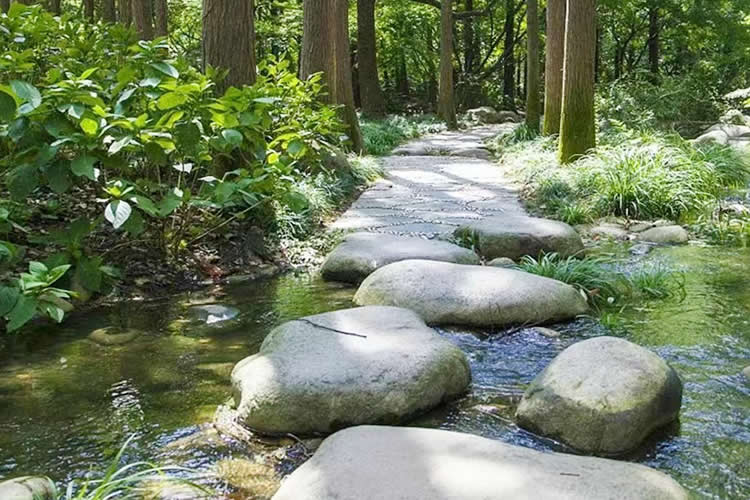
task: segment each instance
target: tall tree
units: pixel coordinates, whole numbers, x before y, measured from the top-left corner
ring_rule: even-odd
[[[565,48],[563,74],[563,88],[559,152],[560,162],[565,163],[573,161],[595,147],[594,82],[595,49],[596,43],[596,0],[568,0],[567,5],[565,35]]]
[[[553,135],[559,133],[560,123],[563,76],[563,65],[564,51],[566,0],[547,0],[546,27],[545,86],[544,116],[543,135]]]
[[[379,81],[376,48],[375,21],[375,10],[376,0],[358,0],[357,7],[358,31],[358,38],[357,51],[359,67],[359,84],[361,105],[363,113],[367,115],[378,116],[384,115],[386,110],[385,99]]]
[[[470,17],[464,20],[464,72],[468,74],[473,73],[477,49],[477,43],[473,19]],[[465,0],[465,11],[469,12],[473,11],[474,7],[473,0]]]
[[[453,64],[453,21],[452,0],[442,0],[441,7],[441,26],[440,49],[440,73],[438,107],[438,116],[445,121],[449,129],[453,129],[457,128],[457,121],[454,97]]]
[[[111,23],[117,21],[116,15],[115,0],[102,0],[102,17],[104,21]]]
[[[357,115],[354,106],[351,65],[349,51],[348,24],[348,0],[304,0],[303,9],[303,37],[300,64],[301,77],[306,78],[315,73],[322,72],[328,89],[328,102],[341,105],[340,115],[348,127],[348,134],[352,142],[354,151],[363,152],[363,143]]]
[[[504,62],[503,89],[504,106],[509,109],[515,110],[515,80],[514,76],[515,70],[515,60],[514,56],[515,40],[515,0],[506,0],[505,5],[506,10],[505,15],[505,24],[504,31],[505,35],[503,57]]]
[[[653,78],[657,78],[659,74],[660,44],[660,28],[659,9],[654,0],[650,0],[649,5],[649,26],[648,49],[649,68]]]
[[[168,35],[168,4],[167,0],[154,0],[155,18],[155,33],[157,37],[164,37]],[[252,3],[252,0],[249,1]]]
[[[540,116],[539,81],[540,77],[539,38],[539,29],[538,4],[537,0],[527,0],[527,60],[526,85],[526,126],[537,133],[540,127]]]
[[[227,74],[224,80],[217,85],[217,93],[221,94],[228,88],[232,86],[239,87],[252,84],[256,79],[255,35],[254,22],[254,0],[203,0],[202,50],[204,67],[211,66],[227,70]]]
[[[49,0],[48,9],[49,7],[50,13],[51,12],[56,15],[60,15],[61,13],[61,0]]]
[[[119,20],[123,25],[128,26],[132,25],[133,17],[133,9],[132,4],[133,0],[118,0]]]
[[[140,39],[145,40],[151,40],[154,36],[152,21],[152,17],[151,0],[131,0],[131,8],[136,30]]]
[[[95,17],[95,9],[94,0],[83,0],[84,11],[84,15],[87,20],[93,21]]]

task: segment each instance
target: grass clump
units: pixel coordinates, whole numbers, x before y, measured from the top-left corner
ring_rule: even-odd
[[[694,221],[708,204],[714,203],[732,190],[744,186],[750,174],[750,164],[733,149],[717,145],[696,146],[675,135],[648,131],[632,131],[619,126],[601,135],[601,144],[596,150],[572,165],[562,167],[555,158],[554,139],[541,138],[508,146],[502,152],[505,162],[523,177],[526,185],[525,195],[532,206],[547,215],[572,223],[580,223],[596,218],[610,216],[653,220],[663,218],[678,221]]]
[[[549,253],[536,258],[526,255],[517,266],[520,270],[533,274],[557,280],[574,286],[586,295],[591,305],[600,313],[607,308],[622,308],[632,306],[644,300],[662,299],[684,295],[684,278],[681,274],[659,266],[642,267],[627,273],[617,269],[617,261],[604,257],[562,257],[555,253]]]
[[[445,130],[445,125],[431,115],[425,115],[410,117],[397,115],[382,119],[373,120],[373,119],[361,118],[360,125],[366,150],[370,155],[381,156],[386,155],[402,143],[429,133],[435,133]]]

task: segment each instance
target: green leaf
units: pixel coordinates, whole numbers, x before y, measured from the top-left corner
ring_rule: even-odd
[[[99,268],[101,264],[101,258],[95,258],[83,257],[77,262],[75,274],[74,282],[78,283],[84,287],[87,290],[94,292],[100,291],[102,282],[102,274]]]
[[[165,217],[169,215],[175,211],[178,207],[182,205],[182,201],[180,198],[170,195],[162,200],[159,204],[158,208],[160,216]]]
[[[20,295],[20,291],[16,288],[3,286],[4,287],[0,287],[0,316],[6,316],[15,306],[17,302]]]
[[[23,200],[39,186],[39,177],[38,168],[33,165],[20,165],[14,169],[8,174],[9,178],[8,186],[11,196],[17,200]]]
[[[119,228],[128,220],[132,212],[130,204],[122,200],[114,200],[107,205],[104,215],[106,220],[110,222],[116,230]]]
[[[67,265],[61,265],[54,268],[50,270],[47,274],[47,284],[50,285],[54,284],[57,281],[71,268],[71,265],[65,264]]]
[[[49,166],[46,171],[48,184],[53,191],[58,194],[64,193],[71,187],[72,183],[70,175],[70,167],[61,161],[57,161]]]
[[[28,104],[30,108],[28,111],[38,108],[41,105],[42,97],[38,89],[32,85],[26,82],[18,80],[11,80],[10,85],[17,96]]]
[[[48,317],[53,320],[57,323],[61,323],[63,321],[65,314],[64,310],[55,304],[45,301],[40,304],[40,308],[43,313]]]
[[[24,295],[20,295],[16,304],[7,316],[8,320],[7,328],[8,332],[12,332],[20,328],[32,319],[36,313],[37,303],[36,299]]]
[[[97,132],[99,128],[98,122],[92,119],[88,118],[83,118],[79,124],[81,128],[86,134],[90,136],[94,136]]]
[[[92,180],[96,181],[96,174],[94,166],[97,161],[97,158],[87,154],[83,154],[74,159],[71,164],[71,169],[74,175],[81,177],[84,176]]]
[[[157,107],[161,110],[168,110],[174,108],[183,104],[187,101],[187,96],[180,94],[176,92],[168,92],[163,95],[158,99],[157,103]]]
[[[154,203],[148,198],[144,196],[139,195],[135,195],[129,199],[135,203],[136,203],[137,207],[146,213],[152,216],[157,216],[159,212]]]
[[[287,151],[290,155],[295,156],[299,155],[304,152],[305,148],[305,144],[299,140],[294,140],[289,143],[287,147]]]
[[[116,154],[125,147],[131,143],[132,137],[130,136],[125,136],[118,140],[113,142],[110,146],[108,150],[108,155],[114,155]]]
[[[17,106],[15,99],[10,95],[4,91],[0,87],[0,120],[5,121],[9,121],[15,117]]]
[[[226,142],[234,147],[240,147],[243,142],[243,135],[238,131],[234,129],[226,129],[221,132],[222,136]]]
[[[175,67],[168,63],[164,62],[156,62],[150,64],[151,67],[162,73],[175,79],[179,77],[179,73]]]
[[[29,271],[32,275],[37,274],[47,274],[48,270],[47,266],[40,262],[36,261],[31,261],[28,267]]]
[[[149,142],[145,144],[144,148],[146,155],[151,163],[158,166],[162,166],[166,164],[168,159],[167,155],[162,147],[158,143],[154,142]]]
[[[137,237],[145,231],[145,224],[142,216],[138,211],[134,211],[129,218],[125,224],[121,227],[132,236]]]

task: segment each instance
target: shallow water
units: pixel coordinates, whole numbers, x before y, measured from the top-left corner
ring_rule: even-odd
[[[276,279],[157,302],[133,302],[71,318],[62,328],[43,328],[8,343],[0,353],[0,477],[42,473],[62,482],[105,467],[129,434],[137,434],[127,458],[175,462],[195,468],[205,468],[233,452],[230,448],[174,450],[167,445],[195,431],[198,424],[211,420],[216,406],[229,398],[229,372],[234,363],[256,351],[265,334],[275,325],[297,317],[351,306],[352,289],[325,283],[310,275],[286,275]],[[658,250],[645,259],[685,271],[687,297],[650,303],[641,310],[623,315],[625,331],[618,334],[656,350],[676,368],[686,384],[680,423],[662,431],[627,459],[661,469],[702,498],[750,498],[750,385],[740,373],[750,362],[750,251],[691,247]],[[463,431],[538,449],[571,451],[556,443],[530,434],[514,426],[512,413],[526,385],[558,352],[575,341],[608,332],[589,319],[560,326],[560,338],[547,338],[532,330],[505,332],[469,332],[452,329],[440,331],[469,355],[474,375],[472,391],[464,398],[418,419],[412,424]],[[227,322],[208,326],[197,323],[187,311],[191,304],[218,303],[237,307],[242,314]],[[139,338],[123,346],[100,346],[86,338],[94,329],[110,326],[141,331]]]

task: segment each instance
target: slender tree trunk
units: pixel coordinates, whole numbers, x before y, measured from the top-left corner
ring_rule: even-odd
[[[596,0],[568,0],[566,19],[564,66],[563,73],[563,90],[559,156],[562,163],[571,162],[595,147],[594,82],[595,49],[596,41]]]
[[[358,28],[358,43],[357,50],[359,65],[359,88],[362,111],[365,115],[378,116],[384,115],[386,110],[385,100],[380,86],[377,61],[375,25],[375,8],[376,0],[358,0],[357,6]]]
[[[348,134],[352,143],[353,151],[359,154],[364,153],[364,145],[357,114],[354,103],[352,73],[349,37],[349,0],[334,0],[334,13],[332,34],[333,36],[335,79],[335,95],[336,103],[343,106],[340,112],[344,121],[348,126]]]
[[[155,33],[157,37],[164,37],[168,36],[168,4],[167,0],[154,0],[155,18]],[[248,1],[252,4],[252,0]]]
[[[154,36],[152,21],[151,0],[131,0],[132,11],[134,22],[139,38],[143,40],[152,40]]]
[[[538,6],[537,0],[527,0],[527,67],[526,90],[526,125],[531,129],[538,133],[540,126],[540,110],[539,87],[540,69],[539,46],[539,29]]]
[[[457,121],[454,97],[453,64],[452,58],[453,54],[453,13],[452,8],[453,0],[441,0],[441,27],[440,50],[440,76],[439,87],[438,116],[445,121],[449,129],[457,129]]]
[[[543,135],[554,135],[559,133],[562,95],[565,26],[566,0],[547,0],[547,19],[545,77],[545,98]]]
[[[106,22],[112,23],[116,22],[116,15],[115,0],[102,0],[102,19]]]
[[[202,48],[204,70],[208,66],[224,69],[228,71],[226,78],[221,82],[217,84],[216,92],[221,95],[231,86],[237,87],[254,84],[256,77],[256,65],[254,45],[255,32],[254,34],[253,0],[203,0],[203,44]]]
[[[595,68],[595,82],[598,83],[600,78],[601,58],[601,31],[597,21],[596,40]]]
[[[48,7],[50,11],[51,12],[56,15],[60,15],[61,13],[61,1],[59,0],[49,0],[49,4]],[[8,0],[7,4],[9,7],[9,0]]]
[[[406,56],[402,50],[398,62],[398,68],[396,76],[396,87],[399,94],[403,96],[408,96],[410,93],[410,89],[408,72],[406,62]],[[434,80],[434,64],[431,79]]]
[[[654,80],[658,78],[659,72],[660,44],[659,10],[659,9],[652,1],[649,7],[649,30],[648,47],[649,65],[650,71]]]
[[[10,5],[10,0],[0,0],[0,12],[8,12]]]
[[[505,30],[504,53],[503,51],[504,63],[503,89],[504,105],[507,109],[515,110],[515,81],[514,77],[515,69],[514,49],[515,39],[515,0],[506,0]]]
[[[321,71],[328,88],[328,102],[341,105],[341,117],[348,126],[349,137],[353,145],[353,150],[359,153],[363,151],[363,143],[357,115],[354,107],[353,96],[352,76],[349,51],[348,24],[348,0],[304,0],[303,29],[303,37],[300,66],[302,79]]]
[[[476,51],[476,39],[473,21],[472,17],[464,20],[464,72],[469,75],[473,73],[475,63]],[[474,11],[474,5],[473,0],[465,0],[465,11]]]
[[[94,0],[83,0],[84,10],[84,15],[86,19],[90,21],[94,21],[95,15],[95,9]]]
[[[120,23],[126,26],[130,26],[132,23],[133,17],[132,0],[118,0],[119,15],[119,19]]]

